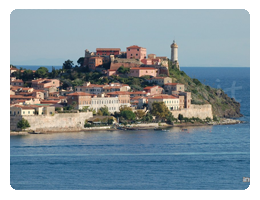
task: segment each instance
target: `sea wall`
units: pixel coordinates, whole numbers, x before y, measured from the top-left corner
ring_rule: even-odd
[[[41,115],[31,116],[23,116],[24,119],[28,120],[30,126],[31,127],[27,129],[33,130],[37,132],[41,132],[70,131],[78,131],[83,129],[84,127],[85,120],[90,118],[94,116],[92,112],[83,112],[81,113],[56,113],[52,116]],[[10,116],[10,127],[11,131],[19,131],[21,130],[16,127],[17,123],[23,118],[20,116]]]
[[[211,104],[200,105],[196,105],[192,104],[191,105],[189,109],[184,109],[173,111],[171,111],[172,115],[176,118],[178,118],[179,114],[182,114],[183,116],[188,118],[197,117],[201,119],[204,119],[208,117],[212,119],[213,119],[212,108]]]

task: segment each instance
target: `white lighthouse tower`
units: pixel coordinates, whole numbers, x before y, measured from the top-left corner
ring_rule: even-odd
[[[171,45],[171,60],[173,65],[174,65],[179,69],[178,54],[178,46],[175,42],[175,40],[173,40],[173,43]]]

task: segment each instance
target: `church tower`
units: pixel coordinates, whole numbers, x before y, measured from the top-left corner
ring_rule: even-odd
[[[179,70],[180,68],[179,69],[178,54],[178,46],[175,42],[175,40],[173,40],[173,42],[170,47],[171,47],[171,60],[173,65],[175,65]]]

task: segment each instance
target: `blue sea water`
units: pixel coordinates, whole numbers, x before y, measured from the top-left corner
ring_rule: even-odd
[[[11,136],[10,141],[10,185],[17,190],[109,190],[113,189],[124,190],[241,190],[247,189],[250,183],[242,181],[243,177],[250,177],[250,81],[249,68],[198,68],[187,67],[182,69],[190,76],[198,79],[202,82],[213,87],[219,87],[226,91],[228,95],[233,97],[241,102],[241,112],[244,116],[240,118],[246,122],[242,124],[214,126],[188,127],[188,132],[182,132],[181,128],[175,127],[166,132],[149,130],[137,131],[109,131],[45,134],[41,135]]]

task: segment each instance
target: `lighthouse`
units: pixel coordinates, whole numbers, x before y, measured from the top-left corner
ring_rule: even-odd
[[[178,46],[175,41],[174,39],[173,42],[170,47],[171,47],[171,60],[173,65],[179,69],[178,54]]]

